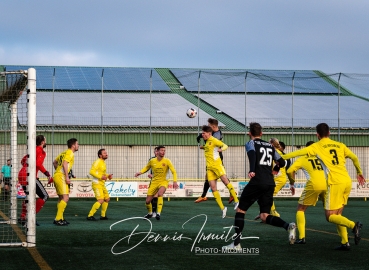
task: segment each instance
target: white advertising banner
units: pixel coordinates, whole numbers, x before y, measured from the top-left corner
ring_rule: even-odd
[[[105,183],[110,196],[111,197],[146,197],[149,184],[149,182],[135,182],[111,181]],[[202,195],[204,182],[202,181],[178,181],[179,189],[174,190],[172,182],[170,182],[166,191],[163,197],[179,197],[183,198],[190,197],[197,198]],[[73,180],[70,186],[70,197],[73,198],[95,198],[92,188],[91,181]],[[283,197],[290,198],[294,197],[299,198],[306,185],[306,182],[300,180],[295,182],[295,195],[292,196],[289,183],[286,184],[279,192],[276,196],[278,198]],[[357,182],[353,182],[351,191],[349,197],[369,197],[369,182],[361,186]],[[58,196],[53,183],[49,184],[45,181],[41,181],[47,191],[50,198],[57,198]],[[239,197],[244,188],[248,183],[248,180],[241,182],[231,182]],[[222,198],[223,197],[229,197],[229,192],[222,182],[218,180],[217,184],[217,188]],[[214,197],[210,188],[205,196],[209,197]]]
[[[109,182],[105,182],[105,185],[109,193],[109,197],[137,197],[137,188],[138,182],[117,182],[111,181]],[[70,185],[70,194],[69,194],[71,198],[81,198],[85,197],[86,198],[90,197],[94,198],[95,197],[94,193],[92,189],[92,185],[91,181],[82,181],[74,180]],[[58,196],[55,189],[54,184],[55,183],[47,184],[47,181],[41,181],[48,193],[50,198],[57,198]]]
[[[173,183],[171,182],[170,182],[166,191],[163,197],[186,197],[186,189],[185,182],[179,181],[177,183],[179,187],[178,188],[176,191],[173,187]],[[138,185],[137,193],[138,193],[137,197],[146,197],[147,195],[147,193],[150,182],[139,182]]]

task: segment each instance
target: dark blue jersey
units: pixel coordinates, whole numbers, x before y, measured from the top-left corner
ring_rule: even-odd
[[[273,160],[279,163],[280,168],[285,166],[285,162],[270,143],[260,139],[255,139],[250,141],[245,145],[247,154],[249,159],[250,167],[250,172],[255,172],[255,177],[251,178],[249,184],[255,185],[260,184],[271,185],[275,186],[274,178],[272,172],[272,168]]]

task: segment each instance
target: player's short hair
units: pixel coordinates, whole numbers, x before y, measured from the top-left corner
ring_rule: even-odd
[[[43,135],[40,135],[36,136],[36,146],[40,146],[43,141],[45,140],[45,136]]]
[[[262,132],[262,128],[260,124],[255,122],[251,122],[250,125],[250,132],[252,136],[260,136]]]
[[[208,124],[211,125],[219,126],[218,125],[218,120],[213,118],[209,118],[208,120]]]
[[[281,150],[281,146],[279,140],[276,138],[271,138],[269,141],[270,144],[275,148],[279,150]]]
[[[312,144],[316,142],[313,141],[309,141],[306,143],[306,147],[310,146]]]
[[[99,149],[98,152],[98,156],[100,159],[101,154],[102,156],[102,151],[106,150],[103,148],[101,149]]]
[[[321,138],[326,137],[330,136],[329,135],[329,130],[330,130],[328,125],[325,123],[321,123],[316,126],[316,130],[318,134]]]
[[[76,138],[72,138],[68,140],[67,143],[68,148],[71,148],[78,140]]]
[[[209,133],[212,133],[212,128],[211,127],[207,125],[203,125],[202,127],[202,131]]]
[[[163,148],[165,148],[165,146],[161,145],[160,145],[156,147],[156,151],[158,151]]]
[[[7,162],[13,160],[11,159],[7,159]]]
[[[279,143],[282,149],[284,150],[286,147],[285,143],[281,141],[279,141]]]

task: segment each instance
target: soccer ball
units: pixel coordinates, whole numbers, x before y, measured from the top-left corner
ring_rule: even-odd
[[[195,109],[191,108],[189,109],[188,109],[186,113],[189,118],[193,118],[197,116],[197,111]]]

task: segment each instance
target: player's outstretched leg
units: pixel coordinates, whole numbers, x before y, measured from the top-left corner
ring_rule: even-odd
[[[164,201],[162,196],[159,196],[158,199],[157,204],[157,208],[156,217],[154,217],[158,220],[160,220],[161,216],[162,209],[163,207],[163,203]]]
[[[146,202],[146,206],[148,213],[148,214],[143,217],[150,219],[148,218],[152,218],[152,206],[151,202],[147,204]]]
[[[101,213],[100,220],[108,220],[108,218],[106,214],[107,210],[109,204],[108,201],[104,201],[101,206],[102,206],[101,209]]]
[[[346,227],[340,225],[336,225],[338,234],[341,238],[341,243],[339,247],[334,248],[335,250],[348,251],[350,250],[350,246],[348,242],[348,238],[347,229]]]
[[[230,193],[231,197],[232,197],[235,204],[234,209],[237,209],[239,202],[237,195],[237,194],[234,189],[233,185],[229,182],[226,186],[228,189]]]
[[[332,214],[328,217],[328,221],[337,225],[340,225],[353,230],[355,240],[355,244],[358,245],[361,238],[360,233],[360,231],[362,227],[362,225],[359,221],[355,223],[355,222],[352,221],[341,215],[333,214]],[[347,232],[345,233],[342,232],[340,236],[341,236],[342,240],[341,241],[342,244],[348,242]]]
[[[305,223],[306,225],[305,216],[305,212],[303,211],[297,211],[296,214],[296,221],[299,234],[299,240],[298,238],[295,242],[295,244],[305,244]]]
[[[233,250],[240,250],[241,248],[241,244],[240,244],[242,233],[244,226],[244,221],[245,213],[243,213],[237,212],[235,216],[234,226],[235,228],[236,235],[237,235],[234,241],[230,244],[226,246],[223,246],[222,249]]]
[[[90,221],[96,221],[95,217],[94,216],[94,215],[99,208],[101,207],[101,203],[98,201],[96,201],[93,205],[86,219]]]
[[[268,215],[265,220],[265,223],[269,224],[273,226],[282,227],[288,232],[288,235],[289,243],[293,245],[296,239],[296,224],[292,222],[290,223],[285,222],[285,221],[278,217],[273,216],[268,214]]]
[[[202,202],[207,201],[207,199],[206,195],[210,187],[210,185],[208,181],[209,180],[205,180],[203,188],[203,192],[201,196],[197,199],[196,198],[195,203],[199,203]]]
[[[219,193],[219,191],[215,190],[214,192],[213,190],[213,195],[216,201],[222,212],[222,218],[225,218],[227,210],[227,208],[223,205],[221,197]]]

